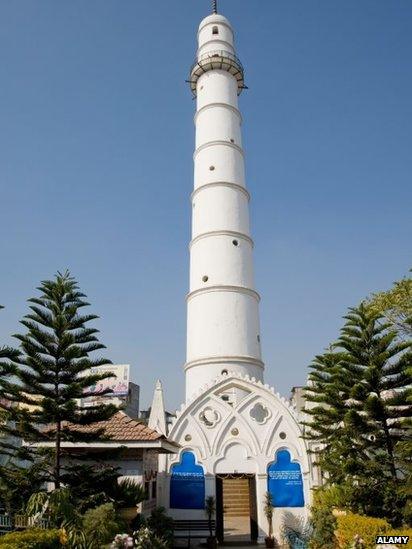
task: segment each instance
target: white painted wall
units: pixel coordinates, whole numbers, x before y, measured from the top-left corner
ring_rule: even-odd
[[[245,188],[244,152],[242,148],[241,117],[238,107],[238,84],[236,78],[224,69],[217,68],[209,71],[199,77],[197,84],[197,111],[195,116],[196,138],[196,147],[194,155],[194,192],[192,196],[192,240],[190,248],[190,292],[188,298],[186,384],[186,399],[190,398],[200,385],[210,381],[225,369],[263,379],[263,364],[261,358],[259,318],[259,297],[254,288],[253,265],[253,243],[250,237],[248,204],[249,196]],[[198,58],[218,51],[228,58],[233,58],[234,50],[233,32],[227,18],[214,14],[201,21],[198,36],[199,43]]]
[[[303,521],[308,519],[311,496],[311,489],[316,483],[298,417],[287,401],[274,392],[273,388],[237,374],[230,374],[218,377],[214,382],[199,388],[196,397],[180,409],[169,433],[169,437],[182,446],[181,453],[189,450],[195,454],[197,463],[204,467],[206,496],[215,496],[215,475],[219,473],[246,473],[255,475],[256,484],[259,536],[262,542],[269,529],[264,514],[264,497],[267,490],[267,467],[273,461],[276,451],[285,448],[291,453],[292,460],[300,464],[304,486],[305,508],[274,508],[274,533],[280,542],[283,524],[289,524],[293,517]],[[167,456],[160,469],[161,487],[159,493],[159,504],[165,506],[174,518],[204,518],[204,510],[189,510],[169,509],[171,467],[180,461],[180,454]],[[251,412],[256,404],[264,406],[269,413],[262,423],[258,423],[252,416]],[[201,419],[202,413],[207,407],[216,413],[216,423],[212,426],[207,426]],[[235,400],[230,404],[221,398],[227,394],[235,394]]]

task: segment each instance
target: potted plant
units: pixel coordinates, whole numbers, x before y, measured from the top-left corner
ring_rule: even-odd
[[[264,506],[264,513],[266,518],[268,522],[268,536],[265,537],[265,544],[267,548],[274,548],[276,545],[276,541],[273,535],[273,508],[272,497],[270,493],[266,491],[265,495]]]
[[[116,491],[115,496],[116,503],[119,508],[119,516],[129,524],[131,523],[138,513],[138,506],[146,497],[145,490],[141,484],[129,478],[119,481]]]
[[[217,547],[217,541],[216,537],[213,532],[213,526],[212,522],[213,516],[216,510],[216,505],[214,496],[208,496],[205,501],[205,511],[208,518],[209,536],[207,539],[207,548],[213,549]]]

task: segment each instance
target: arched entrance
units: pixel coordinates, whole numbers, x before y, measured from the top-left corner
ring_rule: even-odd
[[[216,475],[216,534],[220,543],[227,542],[239,543],[252,542],[256,542],[258,538],[257,507],[256,496],[256,480],[254,474],[243,473],[221,473]]]

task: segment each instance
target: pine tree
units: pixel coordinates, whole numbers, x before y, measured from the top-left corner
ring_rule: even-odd
[[[318,458],[321,468],[327,473],[328,483],[351,486],[352,500],[347,502],[353,509],[387,517],[395,523],[400,519],[393,511],[405,471],[397,452],[397,448],[403,448],[408,438],[408,430],[405,421],[412,416],[412,406],[408,398],[412,379],[410,369],[412,360],[411,343],[400,339],[392,324],[384,321],[381,314],[364,304],[350,309],[339,339],[332,349],[316,359],[312,365],[306,392],[307,404],[305,411],[309,418],[306,422],[306,436],[313,444],[320,444],[322,449]]]
[[[358,441],[354,440],[352,428],[344,420],[349,408],[347,404],[355,377],[347,378],[343,373],[343,364],[346,354],[332,345],[325,354],[317,356],[310,366],[309,383],[305,392],[308,403],[305,408],[305,412],[308,419],[304,422],[305,428],[305,438],[316,443],[309,446],[321,447],[321,452],[317,451],[315,463],[320,466],[321,470],[336,482],[345,480],[348,474],[353,474],[361,468],[365,460],[365,453]]]
[[[412,414],[412,407],[407,400],[407,392],[412,379],[408,370],[412,362],[411,342],[399,341],[397,332],[393,329],[391,324],[383,322],[380,314],[371,310],[362,303],[359,307],[350,309],[338,343],[347,352],[342,364],[345,375],[357,380],[352,387],[348,409],[345,418],[348,425],[352,427],[363,447],[372,460],[379,464],[380,474],[384,473],[394,480],[398,479],[397,462],[395,452],[395,446],[406,438],[403,421]]]
[[[67,441],[74,442],[85,442],[99,439],[103,431],[96,429],[91,433],[86,433],[76,427],[93,424],[110,418],[118,409],[113,405],[99,404],[83,409],[79,405],[80,399],[108,393],[97,393],[91,388],[109,375],[91,373],[90,369],[111,363],[105,358],[91,358],[90,354],[105,347],[97,339],[97,330],[86,325],[98,317],[91,314],[82,314],[82,309],[88,305],[75,280],[68,271],[63,274],[58,273],[54,279],[43,281],[38,289],[42,295],[28,300],[30,311],[21,322],[27,332],[13,336],[20,341],[20,355],[13,357],[13,366],[18,382],[11,387],[9,399],[17,405],[18,420],[13,432],[29,444],[36,456],[40,456],[45,451],[37,448],[36,444],[51,443],[53,458],[49,473],[56,489],[60,488],[62,473],[62,444]],[[64,451],[66,460],[69,455],[67,447]]]
[[[13,381],[16,371],[15,361],[19,358],[19,351],[8,346],[4,346],[0,348],[0,459],[0,467],[6,461],[14,457],[17,451],[17,446],[13,442],[12,436],[9,431],[14,419],[11,397],[15,392],[16,385]],[[1,305],[0,309],[4,309]]]

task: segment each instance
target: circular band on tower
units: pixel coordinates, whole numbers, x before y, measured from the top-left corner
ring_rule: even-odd
[[[222,50],[224,46],[228,47],[233,50],[234,50],[234,46],[229,42],[225,40],[220,39],[216,39],[215,37],[202,43],[202,45],[198,47],[197,55],[199,55],[202,49],[204,49],[210,44],[222,45]]]
[[[199,366],[210,364],[235,363],[252,364],[263,369],[264,369],[264,365],[263,361],[254,357],[250,356],[212,356],[186,362],[184,366],[184,371],[194,367]]]
[[[195,150],[193,154],[194,161],[198,153],[205,149],[209,147],[212,147],[217,145],[221,145],[225,146],[230,147],[236,150],[244,157],[244,153],[243,148],[238,145],[233,143],[230,141],[218,140],[214,140],[216,141],[210,141],[198,146]]]
[[[229,187],[239,191],[243,193],[246,197],[249,202],[250,200],[250,194],[246,188],[238,184],[224,181],[218,181],[214,182],[207,183],[200,185],[193,191],[191,195],[192,201],[198,193],[203,190],[214,187]]]
[[[203,54],[197,58],[191,68],[189,82],[192,93],[195,97],[197,94],[197,82],[202,75],[212,70],[222,70],[231,74],[237,80],[238,92],[238,96],[245,89],[244,78],[244,69],[239,59],[233,54],[225,50],[217,50]]]
[[[222,230],[220,231],[211,231],[200,234],[191,240],[189,244],[189,249],[198,241],[211,236],[229,236],[237,238],[242,239],[248,242],[253,249],[254,245],[253,240],[246,234],[235,231]]]
[[[186,299],[188,301],[197,296],[202,295],[206,293],[219,292],[231,292],[243,294],[255,298],[257,302],[260,302],[260,295],[255,290],[245,287],[241,286],[219,285],[215,285],[211,286],[207,286],[193,291],[187,294]]]
[[[196,124],[198,116],[206,110],[209,109],[216,107],[226,108],[234,113],[239,117],[240,123],[242,123],[242,116],[240,110],[233,106],[227,103],[219,103],[213,102],[215,103],[209,103],[205,105],[197,110],[194,116],[194,120],[195,124]]]

